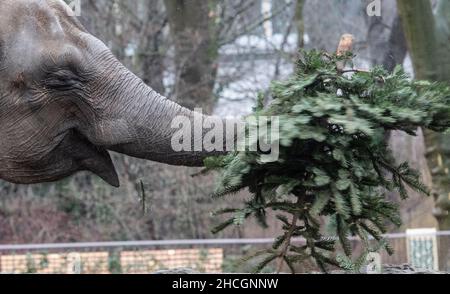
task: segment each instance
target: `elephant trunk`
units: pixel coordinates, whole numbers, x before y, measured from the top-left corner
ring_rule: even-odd
[[[202,166],[205,158],[209,156],[225,154],[227,144],[236,142],[235,121],[225,120],[203,115],[185,108],[162,96],[155,91],[127,69],[111,55],[108,62],[102,67],[101,78],[92,85],[93,93],[91,98],[95,104],[93,118],[84,132],[92,143],[100,147],[135,157],[173,165],[194,166]],[[206,147],[202,144],[205,136],[212,128],[221,133],[212,140],[214,146],[219,148]],[[209,129],[203,127],[203,122],[209,122]],[[234,132],[227,132],[231,125]],[[179,148],[181,144],[184,148]]]

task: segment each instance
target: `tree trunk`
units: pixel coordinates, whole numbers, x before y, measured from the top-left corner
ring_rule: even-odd
[[[215,4],[215,0],[164,0],[167,12],[170,29],[175,49],[176,79],[176,83],[174,96],[178,98],[184,97],[176,102],[190,109],[197,108],[203,108],[204,113],[211,113],[215,100],[213,92],[217,70],[217,63],[218,49],[214,34],[214,24],[212,16],[213,12],[210,8]]]
[[[405,36],[407,40],[409,49],[413,63],[416,79],[431,80],[440,80],[440,73],[439,58],[436,58],[436,54],[438,50],[438,46],[435,22],[430,1],[418,0],[397,0],[400,17],[401,15]]]
[[[304,41],[305,27],[304,23],[303,10],[305,2],[305,0],[297,0],[296,9],[295,20],[296,18],[296,23],[298,38],[298,48],[304,48]]]
[[[164,5],[162,1],[158,0],[154,1],[140,0],[140,8],[143,12],[141,17],[142,19],[138,34],[140,40],[138,40],[138,47],[136,57],[134,61],[134,67],[139,69],[142,78],[145,83],[150,86],[159,93],[165,94],[165,89],[163,81],[165,68],[164,65],[164,59],[163,48],[164,44],[163,31],[165,29],[167,20],[164,13]]]
[[[407,45],[404,34],[402,24],[400,17],[395,17],[388,43],[388,50],[385,55],[383,61],[383,66],[389,71],[393,71],[396,65],[403,64],[407,54]]]
[[[402,21],[404,30],[414,67],[416,78],[425,80],[450,82],[450,67],[448,63],[449,48],[448,41],[449,34],[448,27],[449,2],[441,0],[438,6],[437,17],[434,17],[430,1],[416,0],[397,0],[399,11]],[[450,192],[449,179],[449,170],[450,164],[449,159],[450,151],[447,144],[449,140],[448,135],[440,135],[427,130],[425,132],[425,139],[427,147],[427,154],[428,164],[432,173],[433,185],[433,194],[436,200],[436,205],[434,213],[438,221],[440,230],[450,230],[449,199]],[[446,237],[440,237],[439,250],[440,268],[444,270],[448,269],[449,250],[450,244]]]

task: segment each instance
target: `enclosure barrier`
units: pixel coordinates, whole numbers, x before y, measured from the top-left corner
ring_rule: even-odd
[[[0,273],[79,273],[84,274],[93,273],[97,274],[120,273],[143,274],[165,269],[184,268],[190,268],[200,272],[212,273],[244,271],[238,261],[246,255],[258,249],[270,247],[274,239],[209,239],[207,240],[177,240],[155,241],[104,242],[82,243],[41,244],[7,245],[0,245]],[[381,252],[381,263],[386,264],[394,264],[398,265],[408,263],[416,267],[432,270],[450,270],[450,264],[450,231],[438,232],[433,229],[421,229],[417,230],[409,230],[405,233],[391,234],[384,235],[396,252],[391,256],[385,253]],[[360,241],[356,238],[351,238],[355,254],[362,248]],[[314,267],[305,265],[300,271],[314,271]],[[299,238],[293,241],[301,244],[304,239]]]
[[[76,251],[71,251],[67,248],[61,248],[61,250],[53,252],[49,249],[31,250],[26,250],[22,253],[16,253],[23,250],[11,252],[7,254],[2,253],[0,256],[0,273],[38,273],[42,274],[59,273],[71,273],[99,274],[118,273],[141,274],[151,273],[163,269],[190,268],[207,273],[220,273],[223,260],[223,253],[222,249],[179,249],[157,250],[140,250],[126,249],[118,251],[103,251],[106,247],[99,243],[97,247],[90,247],[93,252],[86,252],[88,248],[80,248]]]

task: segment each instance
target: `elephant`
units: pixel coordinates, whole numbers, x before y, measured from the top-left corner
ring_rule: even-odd
[[[28,184],[57,181],[80,171],[89,171],[97,175],[111,185],[118,187],[120,182],[109,152],[113,151],[134,157],[173,165],[202,166],[205,158],[213,155],[224,154],[223,150],[174,151],[170,141],[176,130],[170,125],[175,117],[182,116],[194,121],[196,112],[183,107],[154,91],[116,59],[104,43],[89,33],[76,17],[69,14],[69,6],[62,0],[0,0],[0,178],[13,183]],[[202,114],[202,119],[209,118]]]

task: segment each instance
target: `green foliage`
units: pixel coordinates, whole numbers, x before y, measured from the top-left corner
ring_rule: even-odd
[[[358,270],[368,253],[383,248],[392,253],[382,236],[388,223],[401,224],[397,205],[388,201],[385,196],[386,191],[398,191],[403,198],[407,198],[407,187],[428,194],[428,189],[421,183],[418,173],[410,168],[407,163],[397,165],[385,141],[386,131],[397,130],[414,135],[419,126],[441,132],[450,127],[450,89],[442,84],[412,81],[399,66],[391,74],[378,67],[368,72],[341,73],[336,68],[336,62],[343,58],[316,51],[304,52],[296,73],[289,81],[273,83],[271,90],[273,101],[267,108],[255,107],[255,116],[278,116],[280,120],[280,156],[277,162],[264,162],[261,158],[262,152],[238,152],[219,158],[211,158],[206,161],[207,169],[218,169],[221,173],[214,196],[221,197],[247,188],[253,196],[239,208],[222,210],[221,213],[232,213],[231,218],[213,230],[217,233],[231,225],[243,225],[246,218],[255,217],[262,225],[266,226],[266,210],[279,211],[277,218],[283,225],[283,231],[273,244],[273,248],[265,252],[266,257],[256,269],[258,271],[277,258],[288,265],[293,270],[296,264],[312,258],[324,272],[331,265],[354,271]],[[361,257],[353,256],[349,236],[358,236],[366,247]],[[336,238],[326,239],[323,234],[322,219],[332,220]],[[295,237],[303,237],[307,243],[302,246],[294,246],[291,239]],[[369,246],[369,235],[379,243],[374,247]],[[341,247],[345,255],[336,255],[337,245]]]
[[[113,274],[122,274],[123,272],[123,271],[120,259],[120,251],[114,251],[109,254],[108,261],[108,266],[109,272],[111,272]]]

